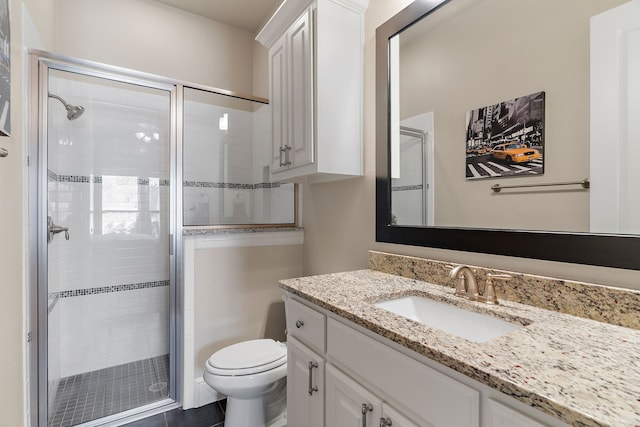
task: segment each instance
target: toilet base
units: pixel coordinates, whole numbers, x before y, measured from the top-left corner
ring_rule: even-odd
[[[225,419],[225,427],[265,427],[265,419],[264,402],[262,398],[246,399],[242,399],[227,397],[227,401]]]
[[[273,383],[268,391],[260,396],[250,399],[243,399],[227,396],[225,423],[225,427],[287,427],[287,419],[286,402],[287,382],[285,377]]]

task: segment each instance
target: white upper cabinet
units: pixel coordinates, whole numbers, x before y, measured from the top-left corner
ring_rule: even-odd
[[[272,109],[272,179],[279,181],[300,181],[303,177],[312,183],[362,176],[363,172],[363,89],[364,15],[369,0],[286,0],[256,37],[258,41],[269,49],[270,69],[270,101]]]

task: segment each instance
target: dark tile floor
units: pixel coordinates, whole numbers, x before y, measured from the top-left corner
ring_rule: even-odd
[[[221,401],[198,408],[183,410],[180,408],[127,424],[122,427],[224,427],[224,414],[226,405],[226,401]]]
[[[48,427],[69,427],[107,416],[163,399],[168,396],[168,387],[169,355],[157,357],[138,361],[81,374],[61,379],[57,391],[53,411],[49,418]]]

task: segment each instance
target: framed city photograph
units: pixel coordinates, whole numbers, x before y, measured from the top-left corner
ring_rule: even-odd
[[[5,136],[9,136],[11,131],[10,126],[11,119],[10,114],[10,30],[9,7],[8,0],[0,0],[0,135]]]
[[[544,129],[545,107],[545,92],[541,91],[469,111],[466,115],[466,180],[478,179],[544,174]]]

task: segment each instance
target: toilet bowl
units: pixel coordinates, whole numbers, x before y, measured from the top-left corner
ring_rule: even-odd
[[[227,396],[225,427],[278,427],[286,425],[286,398],[287,349],[285,344],[269,339],[259,339],[237,343],[215,352],[206,362],[203,377],[206,383],[220,393]]]

